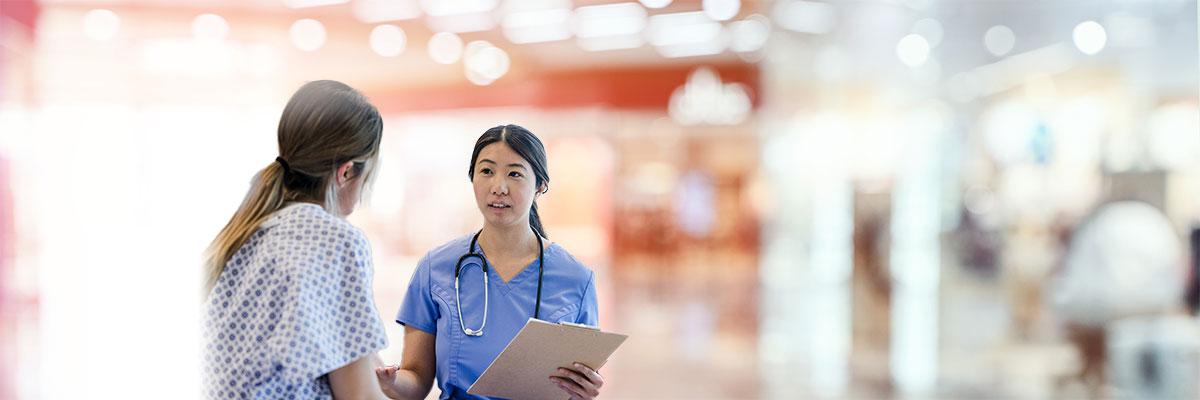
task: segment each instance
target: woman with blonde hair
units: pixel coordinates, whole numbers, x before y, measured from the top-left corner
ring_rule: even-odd
[[[306,83],[294,94],[283,111],[278,128],[279,156],[259,172],[242,204],[211,244],[206,264],[205,369],[205,395],[209,398],[379,398],[383,396],[372,370],[379,362],[376,352],[388,344],[374,301],[371,286],[373,271],[371,249],[363,233],[343,219],[357,206],[377,164],[383,122],[376,108],[361,94],[345,84],[329,80]]]

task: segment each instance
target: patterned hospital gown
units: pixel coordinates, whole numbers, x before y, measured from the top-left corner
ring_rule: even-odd
[[[297,203],[284,208],[268,218],[230,259],[207,298],[205,329],[205,392],[207,398],[260,399],[324,399],[332,397],[327,374],[361,357],[370,355],[387,346],[386,336],[373,299],[371,286],[373,270],[369,245],[362,233],[344,220],[313,204]]]

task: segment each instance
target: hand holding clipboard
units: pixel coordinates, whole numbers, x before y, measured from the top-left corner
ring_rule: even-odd
[[[626,339],[627,335],[605,332],[586,326],[565,323],[555,324],[531,318],[524,327],[468,390],[469,394],[516,399],[546,399],[563,400],[570,396],[547,378],[561,367],[567,367],[577,362],[598,370],[605,364],[611,355]]]

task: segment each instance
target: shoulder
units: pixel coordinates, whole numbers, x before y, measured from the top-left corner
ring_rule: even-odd
[[[270,230],[270,234],[282,241],[303,249],[354,255],[356,257],[369,257],[370,249],[369,243],[364,233],[344,219],[331,214],[318,205],[306,203],[288,205],[273,215],[261,227]]]
[[[549,265],[554,265],[555,270],[561,272],[565,275],[566,279],[573,283],[586,286],[593,278],[593,270],[578,260],[563,247],[557,243],[553,243],[546,248],[546,255],[547,269],[550,269]]]
[[[435,269],[452,268],[461,256],[469,252],[468,248],[473,235],[472,233],[467,235],[461,236],[446,242],[428,251],[419,263],[419,268],[430,268]]]
[[[330,270],[330,265],[337,264],[358,265],[359,268],[349,268],[365,271],[371,268],[372,251],[365,234],[345,219],[331,214],[319,205],[309,203],[291,204],[275,213],[260,227],[266,230],[266,239],[279,255],[295,268],[307,270],[315,268],[319,270]]]

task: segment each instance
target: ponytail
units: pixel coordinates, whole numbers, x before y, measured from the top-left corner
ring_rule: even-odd
[[[536,234],[547,239],[548,237],[542,224],[538,213],[538,209],[536,201],[534,201],[531,208],[529,216],[529,224]]]
[[[284,170],[281,162],[273,162],[254,176],[249,191],[236,212],[210,245],[206,253],[204,289],[207,293],[213,287],[232,255],[241,247],[267,216],[282,208],[284,201]]]

